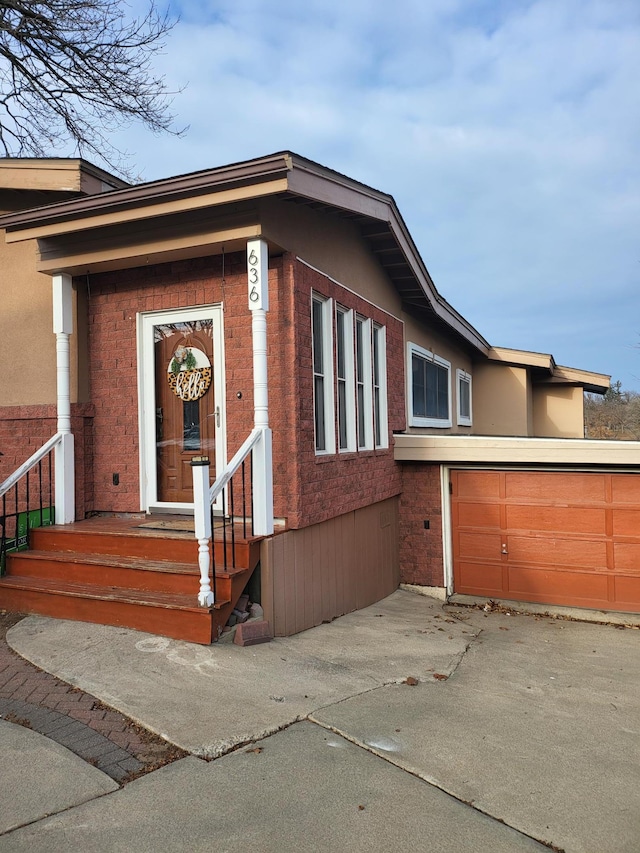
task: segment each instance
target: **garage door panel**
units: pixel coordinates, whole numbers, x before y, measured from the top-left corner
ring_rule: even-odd
[[[462,498],[469,498],[480,497],[484,499],[500,497],[500,484],[501,476],[498,472],[478,471],[466,472],[470,476],[465,476],[462,480],[458,480],[458,488],[457,497]]]
[[[619,571],[636,573],[640,576],[640,542],[636,543],[622,543],[618,542],[614,544],[614,556],[616,569]]]
[[[506,523],[509,530],[517,529],[546,532],[606,534],[606,513],[604,509],[577,508],[512,505],[506,505]]]
[[[640,487],[638,481],[640,478],[635,474],[613,474],[611,478],[612,499],[615,504],[634,504],[640,507]]]
[[[547,571],[536,569],[512,568],[509,573],[509,592],[522,599],[544,600],[548,602],[563,603],[579,598],[583,603],[607,601],[608,581],[606,576],[593,573]]]
[[[613,515],[613,532],[614,536],[629,536],[638,537],[640,534],[640,509],[621,509],[617,508]]]
[[[452,498],[454,590],[488,597],[587,607],[640,613],[640,474],[532,471],[472,472],[452,471]],[[474,497],[466,501],[457,496],[471,491]],[[490,486],[486,492],[482,491],[483,484]],[[465,485],[468,476],[472,486]]]
[[[585,539],[567,539],[552,537],[522,537],[509,535],[507,539],[508,559],[510,564],[514,562],[549,565],[558,567],[569,567],[607,570],[607,546],[605,541],[592,541]]]
[[[617,605],[620,609],[638,612],[638,608],[637,604],[640,599],[640,576],[634,577],[617,577],[615,581],[615,596]]]
[[[495,596],[495,589],[502,587],[502,566],[489,563],[476,563],[460,561],[456,568],[456,575],[454,582],[467,590],[469,594]]]
[[[501,534],[475,532],[469,531],[460,533],[457,544],[458,544],[457,554],[462,559],[470,557],[477,559],[484,559],[499,560],[501,551]]]
[[[458,504],[458,522],[461,526],[468,527],[477,527],[486,528],[491,527],[500,528],[500,506],[496,504],[466,503],[467,502]]]
[[[554,503],[583,504],[605,501],[606,493],[602,475],[590,474],[570,474],[564,475],[551,472],[508,472],[505,476],[505,492],[507,500],[512,501],[525,498],[535,501],[548,502],[551,498]]]

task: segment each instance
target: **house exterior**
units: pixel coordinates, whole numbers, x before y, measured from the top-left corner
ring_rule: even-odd
[[[260,540],[261,603],[277,634],[292,634],[381,599],[404,582],[442,595],[458,593],[640,611],[640,489],[637,484],[638,449],[635,443],[586,442],[583,438],[583,392],[605,393],[610,377],[556,365],[551,355],[493,347],[437,291],[392,197],[294,154],[285,152],[250,161],[130,187],[80,161],[0,161],[0,193],[6,242],[2,248],[2,328],[7,350],[18,354],[19,369],[7,376],[0,414],[1,481],[63,425],[55,478],[72,477],[56,502],[56,523],[103,517],[176,515],[193,513],[192,461],[209,457],[213,482],[257,425],[263,430],[265,478],[254,478],[254,499],[268,515]]]

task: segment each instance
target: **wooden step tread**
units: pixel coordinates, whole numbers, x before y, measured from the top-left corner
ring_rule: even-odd
[[[21,560],[47,560],[53,562],[83,564],[131,569],[143,571],[164,572],[178,574],[185,574],[199,577],[199,568],[197,562],[197,554],[194,563],[185,563],[166,560],[151,560],[143,558],[104,554],[86,553],[71,551],[48,551],[35,549],[19,552],[16,556]],[[216,567],[216,577],[232,577],[247,571],[246,567],[228,567],[224,569]]]
[[[69,583],[53,579],[12,576],[0,577],[0,589],[7,587],[70,597],[125,603],[153,607],[202,613],[205,609],[197,605],[197,589],[190,595],[167,593],[84,584]],[[227,598],[215,601],[214,608],[220,609],[230,602]]]

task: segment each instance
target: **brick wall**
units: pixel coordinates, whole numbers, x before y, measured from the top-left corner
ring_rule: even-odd
[[[90,394],[95,407],[94,450],[95,509],[99,511],[138,511],[140,506],[136,312],[167,310],[223,303],[227,397],[227,443],[229,459],[247,437],[253,423],[253,399],[251,321],[247,307],[246,284],[246,263],[242,252],[225,257],[223,274],[221,257],[203,258],[97,275],[90,279],[88,305]],[[113,485],[113,473],[119,473],[119,485]],[[270,274],[270,279],[279,275],[276,267]]]
[[[401,467],[394,461],[392,431],[405,429],[403,327],[401,322],[299,261],[292,261],[295,286],[293,309],[294,313],[296,365],[294,402],[296,409],[296,458],[300,500],[299,515],[291,527],[301,527],[326,520],[397,495],[401,492]],[[389,448],[344,454],[316,455],[314,433],[312,346],[311,335],[311,296],[312,290],[386,327],[388,408],[389,418]]]
[[[400,501],[400,582],[428,586],[445,586],[444,575],[440,465],[402,463],[402,493]],[[429,529],[424,528],[425,519],[429,521]]]
[[[9,476],[56,433],[57,416],[55,405],[22,406],[0,407],[0,483]],[[81,520],[92,507],[93,478],[92,473],[92,436],[93,406],[85,404],[71,404],[71,428],[74,435],[76,478],[75,490],[76,518]],[[30,477],[32,496],[35,500],[37,485],[37,474]],[[44,479],[47,479],[46,464],[43,468]],[[48,488],[43,483],[43,492]]]

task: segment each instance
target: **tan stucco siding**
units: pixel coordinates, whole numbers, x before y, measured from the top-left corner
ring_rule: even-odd
[[[35,240],[21,245],[8,247],[0,242],[0,282],[2,306],[0,313],[0,337],[7,360],[0,405],[6,406],[56,403],[56,343],[52,328],[52,294],[51,279],[35,272],[36,252]],[[72,382],[72,402],[77,400],[75,341],[72,350],[73,377]]]
[[[542,437],[579,438],[584,437],[584,413],[583,402],[584,396],[582,388],[547,385],[533,386],[533,435]]]
[[[446,337],[432,327],[418,322],[411,316],[403,312],[402,317],[405,322],[405,360],[407,360],[407,344],[412,343],[417,345],[450,363],[451,426],[444,429],[438,428],[426,428],[408,427],[407,432],[421,434],[440,434],[444,431],[449,432],[467,434],[475,431],[475,397],[476,391],[473,364],[468,355],[457,346],[451,339]],[[461,370],[472,376],[472,426],[461,426],[457,424],[458,417],[457,370]],[[406,363],[406,381],[411,382],[411,365]],[[406,400],[409,401],[408,388],[406,392]]]
[[[261,202],[260,215],[263,237],[280,246],[377,306],[399,318],[402,310],[400,297],[354,224],[301,205],[296,205],[276,199],[266,199]]]
[[[482,435],[530,436],[530,395],[527,369],[489,363],[475,365],[473,373],[474,434]]]

